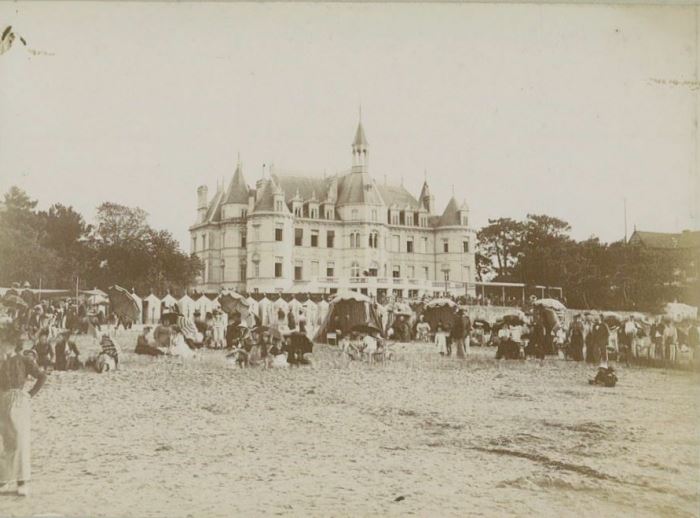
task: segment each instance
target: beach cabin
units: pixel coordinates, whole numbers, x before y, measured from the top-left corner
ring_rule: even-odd
[[[181,314],[186,318],[190,320],[194,319],[194,314],[196,305],[194,300],[186,294],[179,299],[178,303]]]
[[[151,292],[148,296],[143,299],[143,319],[144,323],[153,325],[160,322],[161,314],[161,300]]]

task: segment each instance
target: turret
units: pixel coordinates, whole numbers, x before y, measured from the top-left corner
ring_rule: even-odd
[[[361,120],[360,119],[352,146],[353,160],[352,172],[368,173],[368,162],[369,146],[364,131]]]
[[[458,211],[459,215],[460,224],[465,227],[468,226],[469,222],[469,208],[467,203],[466,200],[464,200]]]
[[[208,188],[205,184],[197,188],[197,222],[200,223],[204,222],[205,217],[206,217],[208,201]]]
[[[431,193],[428,185],[426,180],[423,185],[421,192],[419,196],[419,201],[422,207],[426,209],[429,214],[433,213],[435,202],[434,197]]]

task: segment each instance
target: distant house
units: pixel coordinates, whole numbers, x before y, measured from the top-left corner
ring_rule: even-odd
[[[628,245],[643,247],[647,249],[656,250],[669,253],[681,260],[682,267],[675,272],[679,284],[686,285],[693,282],[697,282],[700,278],[700,231],[685,230],[679,233],[667,233],[639,231],[635,230],[628,241]]]

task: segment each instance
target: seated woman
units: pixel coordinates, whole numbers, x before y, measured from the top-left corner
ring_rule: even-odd
[[[67,330],[61,333],[55,347],[55,369],[59,371],[72,370],[76,370],[81,367],[81,363],[79,359],[79,351],[75,343],[70,338],[71,331]]]
[[[91,365],[99,373],[110,371],[118,370],[120,347],[107,334],[103,334],[100,343],[101,351],[98,355],[87,362],[87,365]]]
[[[170,342],[168,351],[169,355],[181,357],[185,359],[192,359],[195,355],[194,351],[186,344],[184,336],[179,326],[173,324],[170,328]]]
[[[165,351],[158,348],[154,346],[149,343],[148,336],[152,328],[146,325],[143,329],[142,333],[138,336],[135,351],[136,354],[155,356],[160,356],[165,354]]]
[[[274,368],[287,368],[289,365],[287,361],[287,355],[283,349],[281,345],[281,341],[278,337],[274,337],[272,346],[268,352],[271,358],[270,366]]]

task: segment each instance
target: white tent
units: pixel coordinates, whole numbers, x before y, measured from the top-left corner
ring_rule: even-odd
[[[162,299],[161,303],[164,308],[173,308],[176,304],[177,306],[177,299],[174,297],[169,293]]]
[[[303,303],[303,312],[306,318],[307,323],[311,324],[315,327],[319,324],[318,313],[319,315],[318,305],[310,299],[309,299]]]
[[[303,311],[303,306],[301,302],[295,298],[293,298],[289,303],[289,308],[293,313],[293,314],[296,320],[299,316]]]
[[[273,302],[273,322],[275,323],[279,322],[279,314],[281,310],[284,314],[284,319],[286,324],[286,319],[290,309],[289,304],[281,297]]]
[[[144,323],[153,324],[160,322],[161,314],[161,301],[158,297],[151,293],[146,297],[143,300],[145,307],[146,314]]]
[[[317,304],[318,317],[317,321],[319,325],[324,321],[328,313],[329,309],[329,303],[324,299]]]
[[[195,307],[200,313],[203,319],[206,315],[206,314],[211,312],[218,307],[218,303],[210,299],[206,295],[202,295],[197,299],[195,301]]]
[[[139,318],[137,322],[135,323],[142,323],[143,317],[143,301],[133,290],[131,293],[132,298],[134,299],[137,304],[139,308]]]
[[[195,301],[186,294],[178,301],[179,308],[181,313],[189,320],[193,319],[196,306]]]
[[[674,302],[672,303],[667,303],[664,309],[665,315],[671,318],[675,321],[680,321],[686,319],[697,319],[698,308],[696,307],[681,303]]]
[[[267,326],[271,325],[273,321],[273,303],[267,298],[265,297],[258,302],[258,310],[262,325]]]

